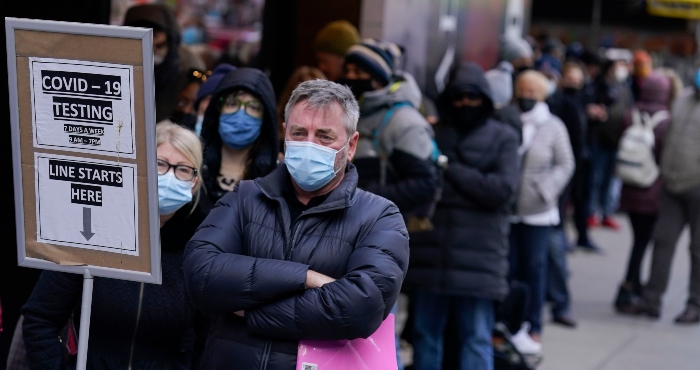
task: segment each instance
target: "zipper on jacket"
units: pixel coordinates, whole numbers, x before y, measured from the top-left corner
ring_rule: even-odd
[[[132,370],[132,365],[135,343],[135,341],[141,314],[143,298],[144,288],[144,284],[143,281],[140,285],[139,300],[137,312],[137,316],[133,334],[131,346],[130,350],[130,354],[128,366],[128,370]]]
[[[272,342],[270,341],[266,341],[263,351],[263,354],[261,358],[261,363],[260,370],[267,370],[267,367],[271,350]]]
[[[297,227],[292,229],[292,233],[290,239],[290,243],[289,243],[284,257],[287,261],[291,259],[291,256],[292,252],[295,242],[295,238],[299,229],[301,225],[301,223],[295,220],[296,226]]]

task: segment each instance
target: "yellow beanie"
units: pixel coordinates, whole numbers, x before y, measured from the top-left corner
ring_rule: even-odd
[[[360,41],[359,33],[356,27],[346,20],[339,20],[328,23],[317,33],[314,43],[314,47],[316,51],[331,53],[340,56],[344,56],[349,48]]]

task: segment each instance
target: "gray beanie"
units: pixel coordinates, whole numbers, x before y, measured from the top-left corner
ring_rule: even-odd
[[[504,36],[501,40],[501,60],[512,61],[519,58],[526,57],[532,57],[533,51],[532,46],[524,39],[520,37],[512,37]]]
[[[485,77],[490,87],[492,94],[493,102],[495,106],[502,106],[510,103],[513,95],[513,83],[512,76],[514,69],[513,65],[507,61],[502,61],[495,68],[485,72]]]

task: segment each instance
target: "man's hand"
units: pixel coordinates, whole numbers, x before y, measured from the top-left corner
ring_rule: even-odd
[[[234,314],[241,317],[245,317],[244,310],[241,310],[234,312]]]
[[[314,271],[309,269],[307,272],[307,275],[305,285],[307,289],[319,288],[325,284],[330,283],[335,281],[335,279],[320,273]]]
[[[603,122],[607,121],[608,117],[607,110],[603,105],[597,104],[588,104],[586,107],[586,112],[589,118]]]

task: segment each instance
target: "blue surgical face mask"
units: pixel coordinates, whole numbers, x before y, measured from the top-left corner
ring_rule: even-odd
[[[172,171],[168,171],[166,174],[158,176],[159,210],[159,215],[165,215],[173,213],[192,200],[192,188],[194,184],[193,182],[180,180],[176,178]]]
[[[347,144],[339,150],[337,150],[310,142],[286,141],[285,159],[285,163],[290,174],[298,186],[305,191],[315,191],[321,188],[330,182],[340,170],[336,171],[334,167],[337,153],[343,150]]]
[[[182,35],[182,42],[189,45],[194,44],[203,43],[203,31],[196,26],[188,26],[183,30]]]
[[[199,136],[201,136],[201,133],[203,121],[203,115],[197,115],[197,119],[195,123],[194,129],[195,133]]]
[[[219,120],[219,133],[224,144],[235,149],[243,149],[249,146],[257,139],[261,132],[262,118],[255,118],[247,114],[244,109],[239,109],[236,113],[221,114]]]

